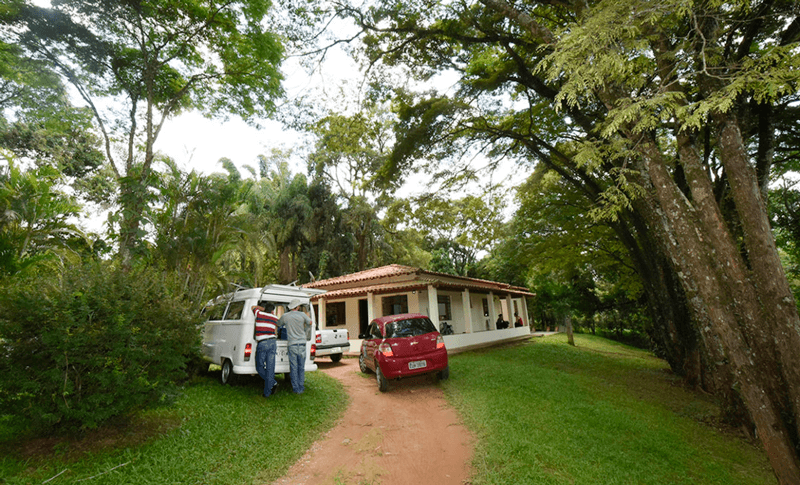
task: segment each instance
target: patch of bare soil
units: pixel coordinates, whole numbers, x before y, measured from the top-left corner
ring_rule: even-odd
[[[45,459],[57,454],[68,462],[78,461],[88,454],[109,450],[137,446],[164,434],[180,425],[180,418],[176,415],[168,415],[155,418],[138,416],[130,417],[121,417],[97,429],[89,431],[81,436],[48,436],[37,438],[24,437],[18,441],[0,444],[0,455],[5,454],[34,462]]]
[[[351,401],[345,415],[335,427],[312,446],[310,450],[274,485],[365,485],[461,485],[469,483],[470,469],[469,464],[472,454],[472,437],[460,422],[456,413],[446,402],[442,391],[436,386],[434,374],[391,382],[389,392],[379,393],[374,374],[361,375],[357,359],[344,359],[338,363],[330,363],[324,359],[317,362],[321,371],[341,381],[349,393]]]

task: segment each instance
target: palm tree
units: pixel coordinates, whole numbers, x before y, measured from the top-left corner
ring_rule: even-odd
[[[75,237],[86,238],[84,234],[72,221],[80,214],[81,206],[70,196],[56,189],[62,175],[55,169],[48,166],[42,166],[26,171],[21,170],[12,160],[0,173],[0,271],[11,275],[41,261],[54,262],[59,265],[66,259],[78,258],[69,241]]]

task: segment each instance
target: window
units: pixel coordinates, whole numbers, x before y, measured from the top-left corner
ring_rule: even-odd
[[[489,316],[489,312],[488,299],[484,298],[483,300],[482,298],[483,310],[484,316],[487,317]]]
[[[266,300],[262,300],[258,302],[258,306],[262,307],[266,312],[274,314],[277,316],[276,308],[282,304],[275,302]]]
[[[438,304],[439,320],[452,320],[451,304],[450,300],[450,296],[446,295],[438,295]]]
[[[370,326],[369,338],[374,339],[381,339],[382,337],[379,326],[375,323],[372,323]]]
[[[402,320],[386,324],[386,338],[410,337],[422,335],[436,331],[436,329],[431,321],[427,318],[414,318],[412,319]]]
[[[227,312],[225,318],[227,320],[241,320],[242,313],[244,306],[245,301],[234,301],[229,304]]]
[[[393,315],[405,313],[408,313],[408,300],[407,295],[398,295],[394,296],[390,296],[382,298],[383,316]]]
[[[226,307],[224,303],[220,304],[213,304],[204,308],[203,312],[207,317],[208,320],[221,320],[223,316]]]
[[[335,326],[346,325],[346,306],[345,302],[337,302],[335,303],[328,303],[326,306],[326,324],[328,327]]]

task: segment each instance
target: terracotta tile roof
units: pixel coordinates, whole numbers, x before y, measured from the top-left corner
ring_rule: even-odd
[[[337,277],[327,279],[305,284],[303,286],[309,288],[321,288],[330,286],[379,279],[379,278],[411,274],[422,271],[416,268],[395,264],[376,268]]]
[[[429,284],[440,287],[466,288],[480,290],[496,290],[528,296],[535,296],[529,289],[498,282],[429,271],[404,265],[392,264],[355,273],[327,279],[303,285],[308,288],[326,288],[362,282],[367,285],[369,281],[388,277],[408,275],[417,275],[414,281],[410,281],[377,285],[361,286],[354,288],[338,289],[331,289],[325,294],[325,299],[341,298],[371,292],[377,293],[418,288],[423,288]],[[445,279],[455,281],[441,281]]]
[[[416,281],[400,284],[389,284],[366,286],[329,291],[321,295],[315,296],[311,298],[314,302],[322,298],[326,300],[332,300],[343,299],[355,296],[365,295],[369,293],[378,294],[409,291],[414,289],[419,290],[425,289],[430,282],[428,281]]]

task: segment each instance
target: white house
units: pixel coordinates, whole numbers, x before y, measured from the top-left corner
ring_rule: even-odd
[[[445,335],[445,344],[450,351],[481,346],[530,336],[531,328],[525,297],[534,296],[528,289],[497,282],[438,273],[407,266],[393,264],[356,273],[305,284],[304,287],[326,290],[324,294],[312,298],[321,328],[346,328],[351,338],[351,351],[360,351],[360,340],[353,339],[366,333],[370,320],[382,316],[404,313],[419,313],[427,315],[442,331],[446,322],[453,328],[453,335]],[[509,323],[508,328],[497,329],[498,316]],[[515,314],[522,318],[523,326],[515,327]]]

